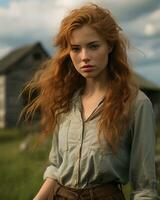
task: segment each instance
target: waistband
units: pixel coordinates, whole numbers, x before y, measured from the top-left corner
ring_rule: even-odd
[[[76,189],[68,187],[62,185],[57,182],[55,182],[54,189],[54,196],[58,195],[63,197],[67,199],[73,200],[78,199],[94,199],[94,197],[100,199],[104,197],[110,197],[114,195],[122,195],[123,197],[122,188],[119,183],[114,182],[108,183],[102,186],[93,187],[89,188],[80,189]]]

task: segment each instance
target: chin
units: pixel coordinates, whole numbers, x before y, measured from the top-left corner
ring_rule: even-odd
[[[89,75],[87,76],[82,76],[86,79],[95,79],[96,77],[97,76]]]

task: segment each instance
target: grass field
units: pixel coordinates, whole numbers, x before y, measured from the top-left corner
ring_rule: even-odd
[[[32,145],[27,151],[20,151],[20,144],[23,139],[22,133],[16,129],[10,130],[5,130],[5,132],[1,131],[0,134],[0,181],[0,199],[7,200],[31,200],[38,189],[42,183],[42,175],[48,160],[47,155],[49,150],[46,146],[46,144],[39,148],[34,149]]]
[[[30,144],[26,151],[20,151],[20,145],[24,138],[24,134],[22,129],[6,129],[4,130],[0,130],[0,199],[5,200],[32,200],[34,196],[40,187],[43,182],[42,176],[48,162],[48,156],[50,148],[50,139],[48,140],[42,145],[40,147],[34,148],[35,141],[37,136],[33,136]],[[127,200],[129,199],[129,186],[125,186],[124,189]],[[157,148],[157,152],[160,152],[160,148]]]

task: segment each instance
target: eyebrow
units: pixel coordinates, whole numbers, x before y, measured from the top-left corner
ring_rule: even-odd
[[[100,41],[93,41],[88,43],[87,44],[87,45],[91,45],[95,43],[100,43]],[[74,46],[79,46],[81,45],[75,44],[69,44],[73,47]]]

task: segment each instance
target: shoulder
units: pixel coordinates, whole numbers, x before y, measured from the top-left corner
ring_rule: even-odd
[[[147,118],[145,117],[151,116],[149,117],[154,116],[153,107],[153,106],[150,99],[149,98],[143,91],[139,89],[136,96],[135,97],[132,104],[131,111],[131,116],[130,114],[131,120],[131,124],[136,120],[143,120]]]
[[[138,90],[138,92],[133,105],[134,105],[134,111],[135,111],[141,107],[152,107],[152,105],[151,101],[147,95],[141,90]]]
[[[134,106],[132,118],[131,123],[131,134],[133,135],[137,135],[138,139],[140,137],[142,137],[143,140],[148,138],[152,139],[153,134],[154,136],[155,126],[155,117],[153,109],[152,104],[149,98],[143,91],[139,90],[134,102]]]
[[[141,90],[139,89],[136,97],[136,101],[137,103],[141,101],[150,101],[149,97]]]

